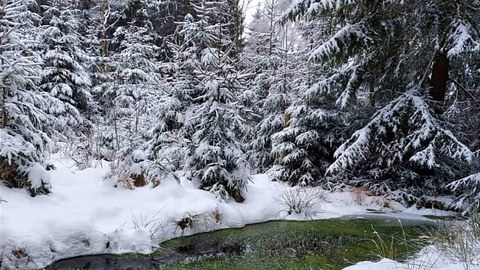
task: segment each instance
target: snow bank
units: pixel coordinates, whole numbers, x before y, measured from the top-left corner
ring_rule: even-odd
[[[131,252],[150,253],[163,241],[179,236],[229,227],[241,227],[248,224],[280,219],[323,219],[351,215],[366,214],[368,208],[378,208],[382,203],[370,198],[365,199],[363,205],[358,204],[351,193],[326,193],[308,214],[288,215],[281,198],[285,189],[291,188],[279,183],[272,182],[264,175],[257,175],[249,186],[244,203],[220,202],[210,193],[196,189],[188,180],[162,182],[160,186],[154,189],[148,187],[129,190],[114,188],[112,184],[103,180],[103,176],[107,173],[109,167],[72,171],[61,163],[56,163],[57,170],[47,172],[52,181],[52,194],[33,198],[24,190],[10,189],[0,186],[0,197],[7,202],[0,202],[0,257],[2,261],[2,269],[35,269],[44,267],[59,259],[81,255],[105,253],[120,253]],[[410,218],[423,218],[412,214],[392,214],[391,216],[406,216]],[[407,210],[398,205],[394,204],[395,210]],[[187,220],[188,226],[182,229],[181,222]]]
[[[467,265],[446,255],[440,250],[433,246],[428,246],[419,253],[416,258],[413,258],[404,263],[400,263],[389,259],[383,259],[378,262],[360,262],[352,266],[342,269],[345,270],[410,270],[414,269],[423,270],[427,269],[444,270],[463,270],[467,269],[478,270],[480,269],[480,265],[476,264],[469,264]]]

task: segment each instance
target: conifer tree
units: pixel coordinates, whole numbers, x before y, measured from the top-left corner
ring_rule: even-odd
[[[114,111],[113,96],[107,92],[114,88],[118,83],[115,74],[118,62],[114,57],[117,48],[111,45],[114,32],[119,21],[116,17],[121,10],[116,1],[108,0],[99,0],[90,11],[85,11],[93,13],[88,16],[86,33],[87,37],[86,44],[87,50],[92,60],[88,70],[92,79],[92,94],[97,103],[104,106],[98,106],[96,111],[95,124],[93,139],[95,143],[92,153],[97,159],[113,160],[119,145],[114,129],[118,131],[116,123],[113,119]]]
[[[191,109],[195,92],[195,76],[194,72],[197,56],[197,48],[195,44],[197,37],[186,33],[194,19],[191,15],[187,15],[184,22],[181,22],[178,36],[174,37],[180,39],[180,44],[172,44],[168,46],[173,47],[173,57],[172,62],[164,64],[165,73],[168,74],[162,80],[163,93],[153,110],[158,121],[155,126],[152,132],[152,138],[149,142],[151,159],[162,165],[166,170],[171,171],[181,170],[185,164],[185,157],[187,149],[188,135],[186,123],[191,113]],[[205,35],[199,30],[198,35]]]
[[[36,84],[39,67],[39,62],[32,49],[33,41],[28,39],[39,22],[39,17],[30,11],[29,6],[36,4],[32,1],[16,0],[9,0],[1,2],[0,23],[0,59],[2,67],[0,73],[1,93],[0,106],[1,111],[0,134],[0,183],[13,188],[27,188],[32,196],[39,194],[45,194],[50,192],[50,185],[49,178],[42,165],[50,138],[44,131],[51,119],[47,113],[47,108],[59,108],[62,104],[57,102],[47,94],[38,90]]]
[[[330,20],[330,26],[327,33],[328,39],[312,50],[310,57],[336,67],[348,60],[353,64],[349,66],[352,89],[347,87],[337,101],[343,108],[355,101],[359,89],[366,91],[372,105],[377,101],[389,101],[396,97],[399,92],[405,92],[411,85],[422,85],[433,99],[445,99],[445,88],[436,98],[431,92],[437,72],[446,54],[450,60],[465,59],[465,54],[472,54],[476,49],[476,41],[478,34],[476,30],[476,10],[479,3],[475,1],[439,1],[435,0],[423,1],[410,1],[381,3],[368,1],[356,3],[349,1],[298,1],[292,4],[286,13],[286,18],[295,20],[322,21]],[[431,75],[431,84],[425,80]],[[391,91],[376,90],[381,88]],[[396,89],[391,90],[394,84]]]
[[[149,166],[145,165],[141,173],[134,169],[131,173],[124,169],[137,167],[131,163],[147,162],[147,142],[150,138],[149,131],[154,122],[152,110],[162,93],[162,89],[159,89],[160,81],[158,66],[154,61],[158,55],[159,48],[154,44],[155,34],[150,34],[151,26],[147,23],[143,26],[137,26],[133,24],[127,27],[117,27],[116,36],[122,40],[120,47],[121,51],[112,57],[117,64],[114,77],[117,81],[104,94],[112,99],[112,107],[110,111],[110,121],[112,122],[114,139],[117,148],[116,159],[111,176],[122,183],[134,181],[133,186],[141,186],[153,181],[148,171]],[[118,174],[118,170],[126,171]],[[142,158],[135,158],[135,156],[142,156]],[[138,181],[138,177],[145,178]]]
[[[95,105],[90,92],[91,82],[90,76],[85,69],[85,63],[89,61],[89,57],[82,48],[82,44],[80,35],[77,31],[77,26],[79,23],[74,14],[75,10],[71,5],[57,5],[48,6],[43,15],[44,19],[48,21],[39,34],[41,43],[44,47],[42,54],[43,61],[40,88],[65,103],[66,111],[57,111],[56,116],[60,132],[66,132],[65,127],[69,127],[71,132],[74,130],[78,132],[77,136],[90,132],[91,126],[89,119],[89,115],[91,115]]]
[[[345,172],[347,168],[352,168],[357,177],[350,183],[370,186],[381,193],[392,190],[398,190],[417,195],[444,192],[445,179],[440,176],[459,176],[466,173],[472,154],[439,120],[447,90],[449,75],[459,69],[450,62],[466,60],[478,50],[478,22],[474,18],[478,17],[478,1],[393,1],[382,3],[375,1],[352,2],[348,1],[298,1],[292,4],[286,14],[287,19],[305,19],[311,21],[331,20],[330,36],[310,53],[310,60],[321,62],[332,68],[344,67],[338,79],[348,78],[336,102],[343,109],[354,107],[359,96],[367,96],[371,107],[383,106],[372,118],[371,122],[359,130],[336,151],[336,160],[328,169],[328,173]],[[429,104],[422,99],[432,100]],[[417,119],[414,124],[411,119]]]
[[[295,91],[302,95],[286,109],[284,128],[272,135],[272,153],[276,158],[275,166],[269,171],[274,180],[284,181],[292,185],[299,185],[303,186],[312,185],[319,185],[326,186],[330,183],[323,178],[327,168],[333,160],[333,153],[335,149],[345,138],[347,131],[346,127],[350,120],[349,114],[341,111],[335,105],[335,90],[328,87],[332,87],[331,80],[335,80],[338,74],[334,74],[314,83],[302,80],[297,84]],[[322,77],[318,70],[310,70],[317,79]]]
[[[288,44],[281,39],[282,33],[282,28],[279,24],[279,20],[281,11],[281,1],[276,0],[266,1],[263,8],[258,8],[250,27],[250,33],[244,55],[244,59],[246,65],[257,71],[252,83],[252,95],[254,100],[250,106],[261,118],[254,126],[252,130],[253,135],[249,143],[250,153],[250,161],[257,172],[266,172],[273,164],[274,156],[271,152],[272,148],[271,136],[275,133],[281,131],[285,125],[285,110],[290,105],[292,98],[293,72],[297,66],[293,63],[294,58],[287,53],[289,49]]]
[[[201,188],[212,192],[222,199],[227,199],[231,197],[240,202],[244,200],[244,192],[250,177],[248,173],[248,163],[235,135],[235,129],[241,129],[244,122],[240,115],[236,95],[242,88],[241,75],[235,69],[232,61],[228,55],[228,51],[222,51],[222,48],[232,48],[231,41],[228,36],[223,35],[222,24],[211,24],[210,19],[215,13],[215,2],[203,2],[198,5],[194,5],[198,18],[197,22],[190,20],[183,27],[186,39],[191,39],[196,48],[196,56],[194,66],[194,86],[193,105],[186,124],[191,144],[187,155],[186,170],[192,173],[192,179]]]
[[[329,168],[329,173],[334,173],[340,170],[352,169],[353,173],[361,182],[382,194],[387,194],[398,190],[417,197],[424,194],[435,195],[446,191],[445,186],[451,178],[462,174],[475,157],[468,147],[461,143],[450,131],[445,129],[432,114],[427,103],[419,96],[418,91],[413,90],[405,93],[378,111],[369,123],[363,128],[357,131],[335,152],[336,160]],[[404,199],[408,197],[400,197]]]

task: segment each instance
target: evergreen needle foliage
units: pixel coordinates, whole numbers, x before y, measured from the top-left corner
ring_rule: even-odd
[[[130,188],[161,186],[163,181],[189,179],[199,188],[213,192],[219,199],[243,201],[252,173],[266,173],[275,181],[281,181],[293,186],[320,186],[326,189],[346,186],[363,186],[371,192],[409,203],[428,195],[454,195],[461,209],[472,209],[479,201],[478,155],[480,150],[480,2],[476,0],[379,1],[325,0],[265,0],[258,6],[250,22],[246,25],[243,2],[236,0],[189,0],[185,1],[119,0],[60,1],[50,0],[5,0],[0,3],[0,181],[8,187],[28,189],[32,195],[50,193],[46,159],[50,153],[61,152],[72,158],[81,170],[95,165],[94,160],[109,160],[111,169],[106,178],[116,186]]]

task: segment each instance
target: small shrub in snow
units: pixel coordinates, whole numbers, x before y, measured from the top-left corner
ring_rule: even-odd
[[[187,216],[185,217],[184,217],[175,221],[180,229],[182,229],[182,233],[186,228],[191,228],[193,224],[193,218],[191,216]]]
[[[160,218],[159,213],[152,215],[151,216],[146,214],[140,215],[134,215],[132,212],[132,222],[133,226],[136,231],[144,231],[149,233],[150,234],[150,238],[152,239],[159,233],[157,232],[163,231],[164,227],[164,223],[162,219]]]
[[[288,215],[296,214],[297,215],[303,214],[307,217],[315,216],[318,212],[317,208],[319,203],[327,200],[326,195],[326,191],[319,188],[303,187],[294,187],[290,188],[285,188],[282,193],[280,200],[280,204],[283,206],[282,212],[284,212]]]
[[[21,248],[17,249],[11,251],[12,256],[13,256],[17,259],[27,258],[28,256],[28,254],[24,248]]]
[[[352,191],[354,198],[355,203],[362,205],[364,202],[366,197],[368,196],[372,196],[374,195],[373,192],[368,189],[364,187],[354,187]]]
[[[212,212],[212,215],[216,223],[220,223],[223,219],[223,216],[221,212],[217,209]],[[1,199],[0,197],[0,201],[1,203]]]
[[[116,161],[112,162],[110,173],[105,177],[109,180],[112,180],[122,187],[128,189],[133,189],[136,187],[143,187],[150,183],[154,183],[155,186],[158,186],[159,181],[163,167],[159,164],[157,164],[147,159],[147,155],[141,150],[130,151],[132,150],[127,148],[123,151],[119,151],[118,156]]]
[[[46,194],[50,193],[51,185],[50,180],[50,176],[46,171],[44,167],[37,163],[33,165],[28,169],[28,180],[29,184],[28,189],[29,190],[31,195],[34,196],[38,194]]]
[[[27,250],[23,247],[19,247],[11,250],[10,254],[11,260],[14,260],[15,262],[15,269],[22,269],[21,265],[22,266],[25,266],[32,262],[32,259],[29,254]]]
[[[186,216],[176,220],[175,222],[177,225],[182,231],[182,234],[185,230],[185,229],[189,228],[191,229],[193,227],[194,221],[195,216],[192,216],[188,215]]]
[[[93,140],[89,137],[84,136],[73,143],[58,143],[58,151],[63,155],[68,158],[75,163],[76,168],[82,170],[88,168],[95,167],[95,159],[101,158],[101,154],[94,154],[95,149]]]
[[[196,233],[203,232],[212,231],[218,228],[218,225],[223,221],[223,216],[219,209],[214,209],[213,211],[209,211],[196,214],[188,214],[188,213],[184,216],[176,220],[175,221],[176,226],[182,230],[182,234],[187,230]]]
[[[25,173],[19,174],[18,167],[13,164],[9,163],[5,158],[0,157],[0,183],[1,183],[8,187],[17,188],[26,187],[32,196],[35,196],[39,194],[46,194],[50,193],[51,186],[50,181],[50,177],[44,168],[38,163],[34,163],[30,166],[23,169]]]

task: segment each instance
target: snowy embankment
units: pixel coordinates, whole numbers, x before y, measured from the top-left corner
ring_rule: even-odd
[[[342,269],[345,270],[480,270],[480,262],[478,257],[469,263],[465,263],[464,258],[459,258],[439,249],[434,246],[429,246],[421,250],[414,258],[413,258],[404,263],[400,263],[389,259],[383,259],[377,262],[365,261],[367,262],[360,262],[352,266]]]
[[[25,190],[10,189],[0,186],[0,197],[7,202],[0,203],[0,256],[2,269],[37,269],[63,258],[91,254],[136,252],[150,253],[163,241],[183,235],[229,227],[240,227],[248,224],[281,219],[323,219],[339,217],[345,215],[366,214],[368,209],[380,209],[385,202],[349,192],[328,193],[320,191],[313,193],[318,201],[312,203],[306,214],[288,215],[288,208],[284,202],[286,191],[293,189],[282,184],[269,181],[265,175],[257,175],[249,186],[245,202],[241,203],[219,201],[210,193],[197,189],[188,181],[163,181],[158,188],[147,187],[128,190],[116,188],[110,183],[102,180],[109,166],[104,164],[103,168],[92,168],[80,171],[72,171],[66,167],[58,166],[58,170],[50,171],[52,182],[52,194],[46,196],[30,197]],[[391,215],[406,218],[425,218],[415,214],[415,210],[403,208],[400,204],[389,202],[388,212],[399,212]]]

